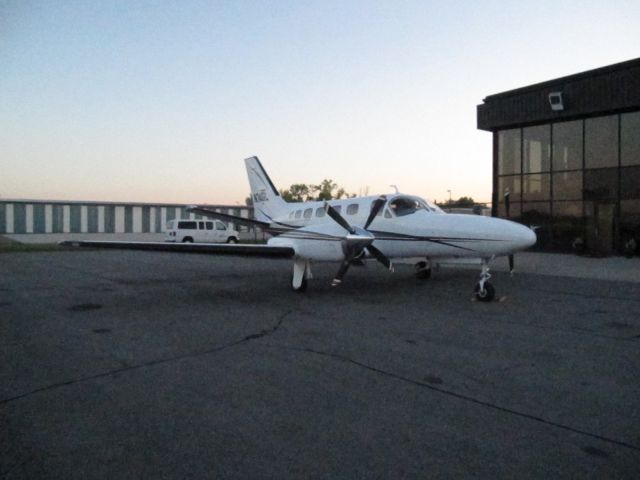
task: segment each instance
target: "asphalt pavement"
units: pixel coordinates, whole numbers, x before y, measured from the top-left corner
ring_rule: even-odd
[[[399,266],[392,275],[375,263],[351,269],[339,289],[328,286],[337,265],[316,265],[306,294],[290,291],[290,261],[137,252],[75,251],[0,254],[0,477],[8,479],[97,478],[638,478],[640,467],[640,287],[628,262],[616,270],[615,262],[595,264],[560,255],[552,259],[529,254],[516,258],[517,273],[511,278],[499,261],[492,272],[498,300],[487,304],[471,299],[478,272],[468,268],[443,268],[426,281],[415,279],[411,267]]]

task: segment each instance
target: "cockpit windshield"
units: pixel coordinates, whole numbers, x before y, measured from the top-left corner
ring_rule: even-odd
[[[396,197],[389,202],[389,210],[399,217],[409,215],[410,215],[420,210],[424,210],[431,213],[443,213],[441,209],[435,205],[421,198],[412,196],[403,196],[405,195]]]

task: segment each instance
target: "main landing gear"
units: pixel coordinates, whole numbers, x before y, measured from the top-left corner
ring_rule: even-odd
[[[491,274],[489,272],[489,268],[487,259],[482,259],[482,267],[479,281],[476,285],[474,292],[477,300],[484,302],[489,302],[493,300],[495,296],[495,288],[487,281],[491,278]]]
[[[292,283],[292,289],[296,292],[302,293],[306,291],[307,287],[307,280],[312,278],[310,263],[308,260],[300,259],[296,259],[293,266]]]
[[[415,264],[414,266],[416,277],[419,279],[423,279],[425,280],[430,278],[431,274],[431,265],[428,259],[425,261],[421,261]]]

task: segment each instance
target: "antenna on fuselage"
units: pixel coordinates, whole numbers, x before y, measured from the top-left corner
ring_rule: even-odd
[[[390,185],[390,187],[395,189],[395,194],[398,194],[399,193],[399,189],[398,189],[397,185]]]

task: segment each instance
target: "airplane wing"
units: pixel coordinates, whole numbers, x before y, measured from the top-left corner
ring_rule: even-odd
[[[208,217],[214,218],[225,221],[232,222],[236,224],[244,225],[252,227],[259,227],[265,230],[269,230],[270,223],[256,220],[218,212],[204,207],[193,205],[187,207],[187,211],[202,215]]]
[[[160,251],[179,253],[187,253],[210,254],[240,256],[267,257],[274,258],[290,258],[295,255],[295,251],[292,247],[246,244],[226,244],[192,243],[150,242],[103,241],[82,241],[69,240],[58,243],[62,246],[96,248]]]

